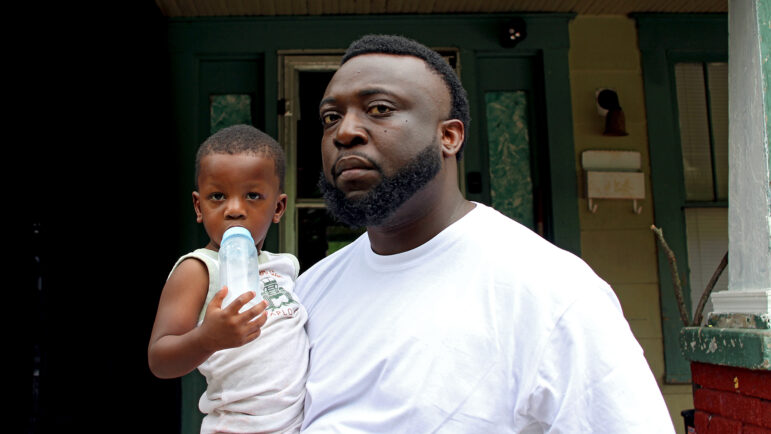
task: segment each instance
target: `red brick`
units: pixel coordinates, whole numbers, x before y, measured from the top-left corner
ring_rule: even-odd
[[[760,407],[761,405],[761,425],[767,428],[771,428],[771,401],[761,400]]]
[[[697,410],[695,413],[694,422],[696,433],[701,434],[723,434],[742,433],[742,426],[741,422],[715,415],[711,415]]]
[[[771,371],[767,370],[753,370],[742,368],[724,366],[693,362],[691,366],[693,383],[703,387],[730,392],[738,392],[744,395],[762,398],[767,400],[771,400]]]
[[[771,429],[759,427],[751,425],[744,425],[742,428],[742,434],[771,434]]]
[[[702,388],[694,391],[694,407],[699,410],[715,415],[719,415],[730,419],[761,426],[763,423],[764,416],[762,406],[763,401],[759,399],[747,397],[734,392],[725,392]]]
[[[697,433],[707,433],[707,431],[711,417],[711,415],[703,411],[700,411],[697,409],[694,414],[694,426]]]
[[[741,422],[719,416],[713,415],[709,422],[706,434],[717,434],[742,433],[742,426]],[[701,434],[702,432],[697,430],[697,434]]]
[[[722,414],[721,408],[722,409],[720,392],[710,389],[702,388],[694,391],[693,397],[695,409],[703,411],[710,414]]]
[[[736,393],[721,392],[721,415],[736,420],[755,425],[762,425],[761,404],[761,399],[743,396]]]

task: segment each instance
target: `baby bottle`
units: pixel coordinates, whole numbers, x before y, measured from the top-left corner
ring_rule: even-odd
[[[226,230],[221,241],[219,252],[220,276],[220,285],[228,287],[228,292],[222,303],[223,309],[239,296],[248,291],[255,291],[256,295],[238,311],[242,312],[263,300],[261,295],[263,287],[259,274],[258,253],[253,239],[249,231],[242,227],[235,226]]]

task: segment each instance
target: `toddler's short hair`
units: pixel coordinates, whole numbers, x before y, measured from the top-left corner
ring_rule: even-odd
[[[240,124],[224,128],[213,134],[202,143],[198,149],[195,161],[195,189],[198,190],[198,178],[200,170],[200,164],[203,157],[213,154],[242,154],[263,155],[274,160],[275,170],[279,178],[279,186],[282,193],[284,188],[285,164],[284,152],[280,144],[270,136],[251,125]]]

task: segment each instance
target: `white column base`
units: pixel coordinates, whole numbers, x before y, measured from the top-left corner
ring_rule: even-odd
[[[766,314],[771,315],[771,288],[767,289],[753,290],[728,290],[716,292],[711,295],[711,299],[713,304],[713,313],[735,313]]]

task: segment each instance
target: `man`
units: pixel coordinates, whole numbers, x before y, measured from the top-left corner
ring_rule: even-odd
[[[469,118],[467,98],[455,74],[439,55],[416,42],[399,37],[369,35],[350,45],[321,102],[323,172],[320,185],[330,210],[347,224],[367,227],[367,233],[307,271],[298,281],[297,292],[309,312],[307,328],[311,345],[304,428],[308,432],[490,433],[509,432],[673,432],[671,421],[655,380],[610,288],[580,259],[551,245],[527,229],[486,206],[466,201],[458,189],[457,160],[463,146]]]

